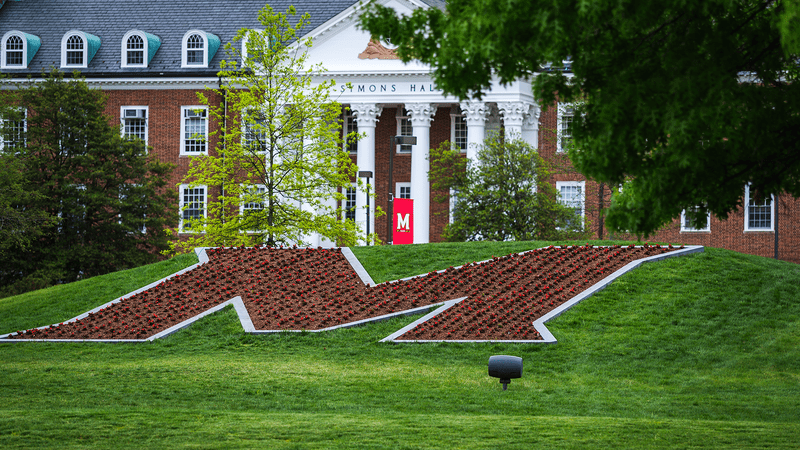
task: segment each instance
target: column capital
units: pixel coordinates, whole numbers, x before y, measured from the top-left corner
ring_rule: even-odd
[[[480,126],[485,125],[486,121],[491,109],[485,102],[475,101],[464,101],[459,104],[469,126]]]
[[[404,105],[408,111],[412,126],[417,127],[421,126],[425,127],[429,127],[437,110],[437,106],[429,103],[408,103]]]
[[[524,119],[523,125],[524,127],[538,129],[539,120],[541,113],[541,109],[538,104],[530,104],[528,111]]]
[[[354,103],[350,104],[350,108],[354,115],[359,126],[375,127],[383,108],[382,105],[371,103]]]
[[[506,127],[511,126],[521,127],[524,120],[530,115],[530,110],[533,104],[529,102],[518,101],[520,102],[498,102],[498,108],[503,117]]]

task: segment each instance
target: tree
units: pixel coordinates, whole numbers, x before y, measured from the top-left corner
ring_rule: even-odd
[[[431,167],[429,174],[433,190],[454,195],[452,212],[453,222],[446,226],[444,236],[447,241],[497,240],[550,240],[586,237],[585,227],[580,216],[570,207],[559,202],[559,194],[548,180],[552,174],[548,166],[533,147],[518,139],[505,143],[498,135],[489,137],[479,150],[475,161],[469,162],[459,149],[446,142],[430,152]],[[434,200],[442,202],[449,199],[449,195],[437,195]]]
[[[701,215],[709,210],[722,219],[741,205],[746,182],[762,194],[786,192],[800,197],[800,88],[798,84],[797,1],[750,0],[630,1],[528,1],[454,0],[447,3],[446,12],[435,8],[415,10],[412,15],[399,17],[390,9],[374,5],[362,18],[362,25],[376,36],[391,38],[403,60],[415,58],[432,65],[437,86],[460,97],[480,96],[495,77],[506,83],[518,78],[535,76],[534,90],[546,107],[556,99],[566,102],[585,97],[585,106],[575,115],[573,137],[579,150],[569,154],[578,171],[597,181],[615,185],[631,179],[621,195],[615,195],[605,221],[611,228],[649,235],[686,209],[699,205]]]
[[[211,90],[226,100],[224,105],[214,103],[205,95],[200,95],[201,102],[209,106],[210,116],[218,123],[216,154],[193,157],[186,181],[196,185],[221,186],[221,193],[209,201],[207,215],[192,221],[190,229],[199,231],[181,244],[188,248],[195,246],[282,245],[298,243],[305,244],[308,235],[315,233],[343,245],[355,244],[357,228],[354,222],[342,220],[341,208],[337,207],[357,170],[342,146],[340,122],[341,105],[329,99],[333,81],[312,85],[312,74],[325,72],[321,66],[305,67],[310,39],[298,41],[299,31],[309,23],[309,14],[303,14],[293,26],[289,19],[297,13],[292,6],[284,13],[275,13],[268,4],[258,14],[264,31],[241,29],[233,42],[245,42],[246,52],[244,56],[237,45],[226,45],[229,61],[223,61],[220,75],[224,86]]]
[[[27,121],[13,150],[7,149],[4,159],[14,163],[15,171],[5,171],[4,183],[14,187],[16,193],[5,205],[19,217],[29,217],[15,224],[25,227],[46,224],[49,218],[55,219],[56,224],[48,228],[34,228],[35,234],[27,237],[28,242],[16,242],[17,251],[4,255],[3,268],[0,274],[0,287],[15,284],[21,289],[74,280],[152,262],[169,243],[163,227],[176,224],[175,192],[164,188],[172,166],[158,161],[141,141],[122,138],[119,127],[110,123],[111,118],[104,113],[106,98],[101,91],[92,89],[76,74],[67,81],[60,72],[54,71],[10,96],[16,104],[5,123]]]

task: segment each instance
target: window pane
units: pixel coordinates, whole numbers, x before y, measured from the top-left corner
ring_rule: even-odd
[[[413,127],[407,111],[404,112],[405,116],[398,117],[398,135],[405,136],[413,136]],[[409,145],[399,145],[399,152],[411,152],[413,146]]]
[[[202,37],[198,34],[194,34],[189,37],[187,41],[187,64],[194,65],[204,65],[203,57],[204,41]]]
[[[195,153],[204,152],[206,149],[206,110],[195,111],[186,109],[184,112],[184,141],[185,139],[184,151],[188,153]]]
[[[66,61],[67,65],[83,65],[83,53],[84,45],[83,40],[80,36],[74,35],[67,39],[66,48]]]
[[[467,151],[468,139],[466,117],[462,115],[460,116],[454,116],[454,143],[456,147],[463,151]]]
[[[766,199],[758,200],[752,199],[752,192],[748,207],[748,228],[760,228],[767,229],[771,228],[771,199],[768,195]]]
[[[144,65],[144,41],[139,35],[133,35],[128,38],[127,45],[127,64],[132,65]]]
[[[198,187],[196,188],[187,188],[183,190],[183,204],[186,208],[182,211],[183,227],[184,230],[192,230],[190,221],[204,217],[205,197],[205,188]]]
[[[350,220],[355,220],[356,212],[356,189],[351,187],[346,189],[345,212],[345,219]]]
[[[23,65],[23,42],[21,38],[17,36],[10,36],[6,42],[6,65]]]

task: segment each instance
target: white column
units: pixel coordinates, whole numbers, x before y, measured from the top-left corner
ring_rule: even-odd
[[[375,173],[375,127],[382,110],[382,106],[371,103],[366,103],[362,104],[351,104],[350,107],[353,112],[357,122],[359,134],[365,134],[358,142],[356,163],[360,171],[370,171]],[[364,231],[366,236],[366,190],[359,190],[356,197],[356,222]],[[375,214],[374,207],[375,201],[371,198],[369,216],[370,220],[370,224],[369,228],[371,233],[375,232],[374,218]],[[375,179],[371,178],[370,183],[375,185]],[[370,194],[374,193],[374,188],[370,188]]]
[[[498,108],[503,117],[503,122],[505,129],[505,137],[507,141],[522,138],[522,126],[526,115],[531,104],[526,102],[498,102]]]
[[[541,111],[539,106],[536,104],[531,104],[529,108],[528,113],[523,120],[522,131],[522,140],[526,142],[538,150],[538,143],[539,121]]]
[[[468,135],[467,158],[470,163],[475,164],[477,160],[477,154],[479,149],[483,144],[485,139],[486,121],[490,108],[484,102],[470,101],[465,101],[460,104],[461,109],[465,116],[468,129]]]
[[[428,179],[429,165],[430,135],[430,126],[437,107],[428,103],[413,103],[405,105],[409,113],[412,124],[413,135],[417,137],[417,144],[412,146],[411,167],[411,197],[414,201],[414,243],[429,243],[430,209],[430,183]]]

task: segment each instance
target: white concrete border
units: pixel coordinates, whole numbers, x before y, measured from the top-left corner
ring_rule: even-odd
[[[704,246],[686,246],[682,249],[676,249],[670,252],[636,260],[629,263],[605,278],[540,318],[533,323],[534,329],[540,333],[542,340],[408,340],[390,339],[394,336],[398,337],[403,334],[394,334],[381,340],[396,343],[420,343],[437,342],[510,343],[557,343],[556,339],[544,324],[560,315],[575,305],[605,288],[616,279],[645,263],[696,253],[704,252]],[[426,321],[445,309],[435,311],[430,317],[426,316]]]
[[[135,342],[150,342],[167,336],[189,326],[201,318],[219,311],[229,305],[233,305],[245,332],[253,334],[270,334],[286,332],[320,332],[352,327],[425,312],[435,310],[385,338],[380,342],[405,343],[446,342],[499,343],[557,343],[556,339],[544,324],[578,303],[603,289],[619,277],[644,263],[704,251],[703,246],[686,246],[685,248],[633,261],[602,280],[534,322],[534,329],[540,333],[542,340],[402,340],[396,339],[408,331],[438,315],[467,298],[463,297],[420,307],[316,330],[256,330],[240,295],[233,298],[145,339],[9,339],[14,333],[0,335],[0,343],[39,342],[103,342],[112,343]],[[200,262],[118,298],[62,323],[69,323],[82,319],[111,305],[152,288],[162,283],[196,268],[209,261],[205,248],[195,248],[196,253]],[[366,286],[376,286],[371,277],[348,247],[339,249]],[[429,275],[421,274],[395,281],[408,280]],[[434,273],[442,273],[448,269],[443,269]],[[486,260],[474,264],[484,263],[492,260]],[[45,329],[51,326],[44,326],[37,329]],[[523,254],[534,250],[518,253]],[[388,281],[382,284],[395,282]]]

